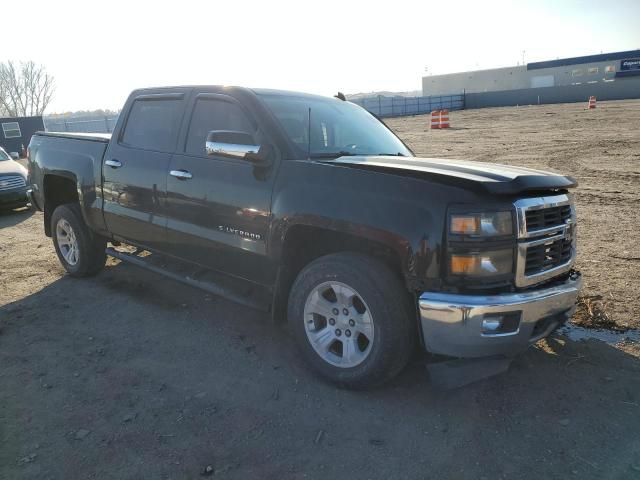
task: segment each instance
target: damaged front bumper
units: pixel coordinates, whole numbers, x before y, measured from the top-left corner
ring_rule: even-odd
[[[530,345],[547,336],[571,317],[576,307],[576,302],[582,283],[581,275],[574,271],[566,281],[541,288],[515,293],[485,296],[425,292],[419,298],[420,321],[426,349],[431,353],[461,358],[494,357],[498,356],[511,357],[523,351]]]

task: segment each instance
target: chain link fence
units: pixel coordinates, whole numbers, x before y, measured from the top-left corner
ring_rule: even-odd
[[[446,109],[451,110],[460,110],[465,108],[465,96],[462,94],[450,95],[415,97],[395,97],[375,96],[349,100],[361,106],[378,117],[392,117],[424,114],[432,112],[434,110]]]
[[[70,132],[93,133],[112,133],[118,118],[117,116],[106,116],[99,118],[93,118],[85,120],[74,119],[44,118],[44,122],[46,131],[55,132]]]

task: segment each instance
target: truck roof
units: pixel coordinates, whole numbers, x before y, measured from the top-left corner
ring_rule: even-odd
[[[230,85],[175,85],[171,86],[147,87],[134,90],[137,93],[150,92],[175,89],[197,89],[207,88],[216,89],[226,89],[240,91],[251,92],[257,95],[271,95],[288,96],[303,97],[323,99],[331,99],[332,97],[328,96],[303,92],[277,89],[261,88],[254,88]]]
[[[256,88],[251,89],[255,93],[259,95],[269,95],[288,96],[303,97],[325,99],[331,99],[334,97],[330,97],[322,95],[307,93],[303,92],[283,90],[274,89]]]

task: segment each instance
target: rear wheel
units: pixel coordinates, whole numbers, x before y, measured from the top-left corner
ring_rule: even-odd
[[[58,258],[65,269],[70,275],[80,277],[94,275],[104,267],[106,260],[106,240],[90,231],[83,219],[79,206],[75,204],[66,204],[57,207],[53,212],[51,220],[53,241]]]
[[[394,377],[404,368],[413,350],[415,339],[415,325],[408,295],[401,282],[385,265],[375,259],[355,253],[340,253],[319,258],[303,269],[298,276],[292,288],[289,301],[289,322],[302,355],[313,368],[324,377],[343,386],[361,388],[380,384]]]

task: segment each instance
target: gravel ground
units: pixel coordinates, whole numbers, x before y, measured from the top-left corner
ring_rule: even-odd
[[[370,392],[341,391],[310,374],[293,350],[286,332],[269,324],[267,316],[112,260],[98,277],[78,281],[65,275],[42,228],[42,214],[22,211],[0,215],[0,479],[193,479],[207,477],[239,479],[328,478],[452,478],[461,479],[528,478],[640,479],[640,346],[629,342],[613,346],[599,341],[573,342],[559,336],[539,343],[515,361],[508,373],[452,391],[440,391],[429,384],[421,356],[392,384]],[[459,157],[554,168],[579,178],[580,265],[586,277],[588,295],[614,296],[609,306],[618,323],[638,326],[634,261],[615,258],[639,255],[633,238],[634,200],[639,198],[637,133],[640,122],[640,102],[600,103],[596,112],[586,112],[580,104],[453,112],[451,131],[428,132],[426,116],[388,121],[422,155]]]

